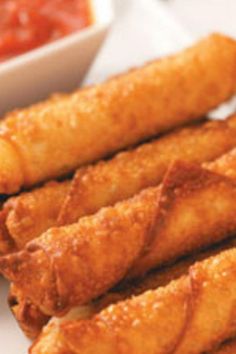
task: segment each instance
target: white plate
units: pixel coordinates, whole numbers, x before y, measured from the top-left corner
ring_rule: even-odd
[[[116,0],[115,7],[117,18],[102,50],[91,69],[84,83],[99,82],[108,76],[129,68],[131,66],[138,65],[148,60],[168,54],[181,48],[189,42],[189,38],[186,34],[183,29],[168,13],[162,5],[156,0]],[[0,354],[26,354],[29,342],[24,336],[18,328],[16,323],[7,306],[6,300],[8,285],[6,281],[0,280],[0,287]],[[45,85],[47,86],[48,79],[45,75]],[[8,103],[15,105],[14,99]],[[19,99],[18,104],[22,103]]]
[[[7,61],[0,63],[0,115],[9,110],[24,106],[47,97],[52,92],[73,90],[76,87],[84,76],[100,46],[102,43],[113,18],[113,13],[111,4],[113,0],[91,0],[95,20],[94,24],[80,31],[74,33],[52,43],[41,47]]]

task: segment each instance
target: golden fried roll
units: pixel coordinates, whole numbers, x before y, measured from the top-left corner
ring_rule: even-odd
[[[218,121],[206,122],[186,128],[182,128],[158,139],[127,152],[120,153],[112,159],[86,168],[79,169],[74,178],[70,188],[69,182],[58,183],[52,182],[42,187],[9,199],[4,205],[3,209],[0,213],[0,253],[5,254],[16,249],[20,249],[29,241],[39,236],[51,226],[69,224],[76,221],[82,216],[94,213],[104,206],[112,205],[116,202],[132,196],[140,190],[160,182],[170,163],[177,157],[187,161],[200,163],[214,159],[236,145],[236,116],[232,116],[225,121]],[[58,219],[59,210],[60,214]]]
[[[44,325],[46,325],[50,318],[41,312],[38,307],[24,297],[20,290],[13,285],[11,285],[8,300],[9,305],[13,314],[17,320],[21,328],[28,338],[35,338],[36,335],[39,334]]]
[[[76,308],[72,310],[65,316],[61,319],[54,317],[42,330],[39,336],[33,344],[33,346],[29,352],[40,354],[57,354],[58,352],[62,354],[72,354],[68,351],[65,351],[65,346],[63,338],[60,327],[60,322],[65,323],[71,320],[78,320],[90,318],[92,316],[96,313],[95,307],[92,305],[88,306],[84,306]],[[36,338],[31,338],[34,339]]]
[[[112,287],[125,277],[137,277],[151,269],[173,261],[196,250],[218,242],[236,233],[236,186],[235,181],[193,164],[177,162],[172,165],[165,177],[162,185],[144,190],[134,198],[118,203],[113,207],[104,208],[92,216],[81,218],[79,222],[68,226],[52,228],[39,238],[32,241],[20,252],[6,256],[0,258],[0,270],[8,278],[22,291],[23,295],[39,307],[41,311],[48,315],[62,315],[73,307],[86,303],[102,294]],[[225,165],[222,174],[227,169]]]
[[[67,174],[79,166],[99,159],[121,149],[185,123],[198,119],[211,109],[230,97],[236,92],[236,42],[232,39],[215,33],[190,48],[174,56],[161,60],[154,61],[143,67],[113,78],[103,84],[90,87],[71,94],[55,97],[26,109],[22,109],[9,114],[0,124],[0,193],[12,193],[18,191],[23,186],[27,187],[49,179]]]
[[[139,295],[145,291],[167,285],[171,281],[178,278],[183,275],[188,273],[188,268],[197,261],[203,260],[222,251],[236,246],[236,239],[233,238],[207,250],[185,258],[173,265],[153,271],[144,277],[131,282],[127,282],[112,290],[93,302],[85,306],[81,306],[73,309],[65,316],[60,319],[60,322],[56,317],[52,318],[49,324],[43,330],[38,342],[40,342],[40,346],[44,346],[44,343],[50,340],[52,348],[58,341],[59,328],[58,327],[59,323],[65,322],[73,317],[75,319],[80,319],[96,313],[111,304],[131,297],[134,295]],[[12,283],[10,290],[8,301],[11,310],[23,332],[31,339],[35,339],[40,333],[43,326],[49,321],[49,316],[43,314],[37,307],[24,297],[22,293]]]
[[[78,170],[71,184],[69,191],[59,215],[58,222],[61,225],[69,224],[77,221],[80,217],[94,213],[102,207],[112,205],[121,200],[129,198],[143,189],[160,183],[163,176],[171,162],[176,159],[182,159],[186,161],[201,163],[205,161],[213,160],[232,148],[236,146],[236,114],[225,121],[211,122],[202,123],[192,127],[184,128],[178,130],[150,143],[145,144],[137,148],[130,151],[121,153],[109,161],[100,162],[94,166],[92,166]]]
[[[133,266],[129,273],[129,277],[135,277],[147,270],[151,269],[158,258],[157,254],[162,253],[162,249],[165,249],[165,244],[168,239],[171,244],[171,238],[175,238],[176,246],[172,247],[174,252],[179,246],[177,239],[182,243],[182,236],[179,235],[180,229],[184,234],[188,228],[191,229],[191,223],[193,228],[197,227],[195,224],[198,219],[201,211],[193,198],[191,206],[191,213],[186,212],[185,216],[181,215],[177,218],[179,210],[181,210],[180,201],[177,208],[176,220],[174,217],[174,210],[171,215],[174,219],[166,217],[166,221],[161,226],[157,233],[158,237],[153,238],[154,241],[149,244],[148,248]],[[235,182],[236,180],[236,148],[235,148],[214,161],[202,165],[208,170],[228,177]],[[202,222],[210,222],[214,225],[215,221],[210,212],[206,219],[204,213],[201,217]],[[171,184],[176,182],[174,172],[173,174],[174,178],[171,182],[172,174],[170,173],[169,181],[166,185]],[[171,194],[166,191],[166,195],[169,196],[165,198],[165,203],[169,203],[168,199],[171,199]],[[202,238],[202,231],[196,234],[196,238]],[[215,204],[214,207],[221,209],[221,201],[218,206]],[[200,183],[200,177],[198,182],[196,178],[195,184]],[[218,202],[214,198],[211,202],[216,203]],[[190,188],[196,188],[193,184]],[[175,191],[172,196],[175,199]],[[186,237],[186,243],[190,242]],[[179,220],[179,225],[177,224],[177,220]],[[180,175],[178,179],[182,179]],[[165,236],[162,236],[162,231]],[[167,175],[167,182],[168,180],[168,173]],[[163,188],[165,185],[163,182]]]
[[[5,202],[1,211],[0,212],[0,254],[5,254],[24,247],[27,242],[37,237],[51,227],[55,225],[57,220],[60,209],[69,188],[70,181],[65,181],[63,182],[49,182],[43,186],[32,191],[23,193],[18,196],[10,198]]]
[[[225,340],[233,337],[236,333],[235,311],[236,297],[236,249],[234,248],[191,266],[187,275],[173,281],[164,287],[148,291],[140,295],[114,305],[109,306],[96,315],[86,320],[72,321],[65,322],[60,325],[59,345],[51,348],[49,340],[44,347],[37,346],[37,340],[31,349],[31,354],[60,354],[64,353],[77,354],[116,354],[120,353],[151,354],[198,354],[212,350]]]

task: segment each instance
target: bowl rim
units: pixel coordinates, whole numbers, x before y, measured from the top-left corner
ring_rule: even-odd
[[[112,0],[89,0],[91,4],[94,20],[92,24],[85,28],[70,34],[62,38],[34,49],[22,54],[6,60],[0,63],[0,75],[4,73],[5,74],[9,71],[21,68],[23,66],[32,63],[59,52],[62,52],[68,48],[73,46],[80,42],[85,41],[99,32],[110,26],[112,22],[114,17],[114,13],[112,4]]]

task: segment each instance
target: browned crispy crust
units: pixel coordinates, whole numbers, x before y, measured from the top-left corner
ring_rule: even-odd
[[[32,289],[32,282],[36,281],[37,295],[46,311],[47,307],[52,308],[57,312],[63,312],[68,307],[67,300],[74,302],[74,296],[75,292],[70,290],[76,288],[78,299],[82,297],[84,302],[93,296],[95,290],[95,296],[99,295],[112,284],[116,283],[117,279],[122,279],[144,246],[154,219],[156,207],[154,202],[157,197],[158,191],[149,190],[132,200],[125,201],[119,204],[114,208],[109,208],[102,210],[95,217],[84,217],[76,224],[65,227],[51,229],[41,237],[29,243],[26,249],[20,252],[1,258],[2,270],[12,273],[20,277],[23,282],[27,279],[28,286]],[[68,283],[64,284],[58,279],[66,275]],[[91,284],[86,283],[90,279],[92,280]],[[65,296],[63,300],[61,296],[64,292]],[[126,241],[128,232],[129,243]],[[51,291],[47,288],[50,283]],[[75,276],[75,271],[80,273]],[[55,261],[53,256],[57,254]],[[53,311],[47,312],[52,315]],[[68,263],[72,261],[71,267]],[[77,276],[78,281],[74,281]],[[46,307],[42,303],[47,303]]]
[[[38,307],[24,297],[20,290],[16,288],[13,284],[11,284],[10,291],[8,298],[8,302],[11,310],[13,314],[17,320],[21,328],[28,338],[35,338],[40,332],[44,325],[46,325],[50,318],[44,314],[40,311]]]
[[[74,178],[70,188],[69,182],[51,182],[38,189],[20,194],[19,196],[8,199],[0,213],[0,253],[5,254],[21,248],[29,241],[39,236],[51,226],[67,224],[77,221],[79,217],[93,213],[102,207],[130,197],[144,188],[159,183],[169,165],[176,157],[192,162],[201,162],[214,159],[236,145],[236,116],[232,116],[225,121],[203,123],[176,131],[144,145],[127,152],[121,153],[112,159],[86,168],[79,169]],[[221,166],[215,166],[215,171],[222,170]],[[227,171],[232,174],[236,169]],[[231,158],[227,154],[227,159]],[[60,214],[58,219],[59,210]]]
[[[127,152],[121,153],[112,159],[86,168],[79,169],[74,178],[70,188],[69,182],[51,182],[38,189],[20,194],[19,196],[8,199],[0,213],[0,253],[5,254],[21,248],[29,241],[39,236],[51,226],[69,224],[77,220],[81,217],[95,212],[104,206],[112,205],[116,202],[132,196],[143,188],[154,185],[160,182],[170,163],[176,158],[181,158],[187,161],[200,163],[216,158],[236,145],[236,116],[232,116],[225,121],[206,122],[189,127],[180,129],[164,136],[157,140],[145,144]],[[215,171],[222,170],[221,166],[215,166]],[[228,165],[234,162],[229,160]],[[232,173],[236,169],[230,169]],[[60,210],[60,214],[58,220],[57,218]],[[231,158],[227,154],[227,159]]]
[[[236,180],[236,148],[235,148],[230,151],[214,161],[210,163],[206,163],[202,165],[206,167],[206,168],[212,171],[222,174],[222,170],[225,176],[227,176],[232,179]]]
[[[0,123],[0,192],[9,194],[17,191],[23,186],[31,186],[37,183],[72,172],[77,167],[99,159],[126,147],[185,123],[199,119],[212,108],[233,95],[236,89],[236,42],[232,39],[216,33],[199,42],[192,47],[174,56],[160,60],[154,61],[140,68],[114,78],[102,84],[90,87],[71,94],[58,96],[28,108],[11,113]]]
[[[182,250],[182,255],[210,244],[213,244],[222,239],[222,232],[226,235],[232,235],[233,215],[234,203],[228,203],[224,187],[224,183],[220,176],[214,173],[210,173],[203,168],[201,169],[190,165],[175,163],[166,175],[162,184],[156,220],[152,233],[153,235],[152,240],[147,244],[143,253],[137,260],[129,271],[128,276],[132,278],[144,273],[148,270],[165,263],[174,260],[180,249]],[[222,176],[231,168],[232,164],[227,165],[227,159],[222,166],[221,172]],[[208,170],[214,171],[214,162],[208,164]],[[221,199],[220,193],[226,197],[225,200]]]
[[[61,206],[69,188],[70,181],[65,181],[63,182],[49,182],[42,187],[29,192],[22,193],[18,196],[10,198],[5,202],[1,211],[0,212],[0,254],[5,254],[23,248],[26,243],[38,236],[52,226],[56,224],[57,219]]]
[[[59,215],[58,222],[61,225],[69,224],[77,221],[80,217],[97,212],[101,207],[113,205],[117,202],[128,198],[145,188],[156,185],[160,182],[170,163],[176,159],[181,159],[186,161],[200,163],[214,159],[236,146],[236,115],[224,121],[202,123],[192,127],[179,129],[150,143],[145,144],[137,148],[130,151],[121,153],[109,161],[100,162],[93,166],[78,170],[73,179],[69,191]]]
[[[81,319],[83,314],[95,314],[107,306],[129,298],[134,295],[138,295],[150,289],[157,289],[158,287],[165,286],[171,281],[187,274],[189,267],[197,261],[203,260],[222,251],[236,246],[236,239],[234,238],[222,243],[210,249],[185,258],[173,265],[156,270],[143,277],[131,282],[125,282],[88,305],[74,309],[65,317],[61,317],[61,322],[64,322],[71,318],[72,314],[74,319]],[[10,290],[9,299],[13,299],[13,301],[9,301],[9,305],[20,327],[29,338],[34,339],[39,336],[43,326],[48,322],[49,317],[45,315],[37,308],[28,300],[23,295],[16,287],[12,285]],[[38,341],[42,347],[43,345],[50,340],[51,346],[55,346],[59,339],[58,321],[54,318],[44,329]],[[56,341],[54,345],[52,341]]]
[[[139,280],[133,284],[127,284],[129,286],[115,294],[111,293],[104,296],[96,306],[96,308],[102,308],[107,304],[129,297],[132,294],[138,294],[148,289],[153,289],[165,285],[170,281],[186,273],[189,266],[197,260],[205,258],[209,256],[213,253],[218,252],[223,248],[228,248],[235,245],[235,240],[228,241],[221,246],[213,250],[201,253],[191,257],[176,264],[175,265],[153,273],[141,280]],[[10,292],[10,299],[14,299],[13,304],[10,300],[10,306],[18,322],[28,337],[34,338],[38,335],[42,327],[42,325],[46,323],[49,317],[45,315],[38,309],[28,300],[27,301],[19,291],[16,292],[16,287],[13,287],[14,291]],[[219,159],[209,164],[204,164],[208,169],[215,170],[219,172],[224,171],[224,174],[228,175],[233,179],[235,176],[235,150],[232,151],[223,156]],[[50,323],[50,333],[54,330],[54,326]],[[41,336],[40,341],[44,340],[44,336]]]
[[[233,337],[236,333],[236,324],[235,319],[236,305],[236,249],[234,248],[197,263],[189,269],[188,274],[170,283],[166,287],[162,287],[155,290],[148,291],[141,295],[108,307],[90,319],[84,320],[63,322],[59,325],[58,346],[51,347],[50,339],[42,344],[38,339],[31,349],[30,354],[60,354],[64,353],[77,354],[95,354],[99,353],[108,354],[142,354],[146,353],[153,354],[197,354],[213,350],[225,340]]]
[[[102,294],[126,276],[131,277],[136,277],[154,267],[159,267],[195,250],[214,244],[228,237],[236,232],[236,184],[228,178],[188,163],[175,162],[168,172],[162,185],[145,190],[135,197],[117,204],[113,207],[105,208],[93,216],[81,218],[78,223],[64,227],[54,228],[45,233],[42,237],[30,242],[22,252],[0,258],[0,265],[2,273],[15,283],[23,293],[27,297],[44,312],[49,315],[61,315],[74,306],[85,303]]]
[[[3,203],[2,210],[0,210],[0,255],[7,254],[11,252],[16,251],[17,249],[13,240],[7,229],[6,223],[8,216],[8,210],[4,207],[5,203],[4,205]]]

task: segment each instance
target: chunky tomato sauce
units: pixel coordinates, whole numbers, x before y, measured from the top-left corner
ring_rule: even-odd
[[[89,0],[0,0],[0,61],[4,60],[23,53],[50,42],[58,39],[88,26],[92,23],[92,17]]]

